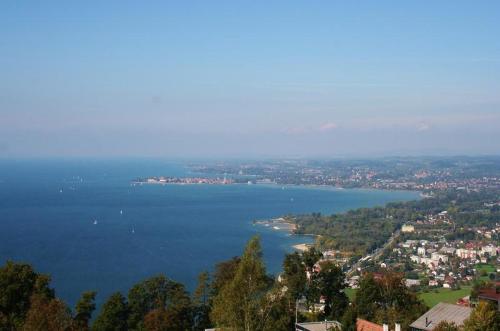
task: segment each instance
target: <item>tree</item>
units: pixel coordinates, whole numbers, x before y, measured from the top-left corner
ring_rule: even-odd
[[[165,331],[174,331],[191,330],[192,322],[192,308],[191,300],[183,285],[179,283],[173,282],[169,292],[169,299],[166,304],[161,308],[165,309],[167,316],[169,322]]]
[[[157,308],[147,313],[144,319],[144,326],[146,330],[151,331],[162,331],[169,330],[170,324],[168,318],[167,312],[166,312],[165,308]]]
[[[187,328],[191,325],[191,301],[183,285],[173,281],[162,275],[158,275],[135,285],[130,290],[128,296],[129,314],[128,323],[128,327],[133,330],[142,328],[145,316],[153,310],[162,309],[169,312],[171,325],[177,325],[179,330],[183,330]]]
[[[359,286],[355,299],[355,305],[358,313],[360,317],[369,320],[373,320],[376,310],[379,306],[380,302],[382,301],[380,288],[376,282],[374,278],[372,273],[367,273],[360,279]]]
[[[76,330],[89,330],[89,322],[91,318],[92,314],[96,307],[95,302],[96,291],[91,291],[89,292],[84,292],[79,300],[76,305],[75,309],[74,326]]]
[[[226,261],[221,262],[216,265],[211,284],[211,292],[210,297],[215,298],[220,292],[223,287],[232,281],[235,275],[240,261],[240,257],[234,257]]]
[[[259,319],[261,320],[261,328],[256,330],[269,331],[286,331],[294,329],[295,315],[295,307],[289,307],[289,298],[286,294],[285,288],[278,284],[271,289],[262,299]]]
[[[204,330],[210,326],[210,320],[209,316],[210,308],[209,297],[210,291],[209,276],[208,272],[202,272],[198,277],[198,285],[196,289],[193,294],[193,315],[194,313],[193,321],[195,330]]]
[[[125,297],[121,293],[117,292],[117,293],[112,294],[102,307],[99,315],[93,325],[91,330],[98,331],[124,331],[128,329],[127,324],[128,316],[129,312],[127,303]]]
[[[29,264],[19,264],[9,261],[5,265],[0,268],[0,329],[19,329],[22,324],[31,305],[31,298],[35,294],[48,299],[54,298],[54,293],[53,289],[49,288],[50,278],[49,276],[37,273],[34,270]]]
[[[428,310],[423,302],[419,300],[415,293],[411,292],[405,285],[403,274],[392,271],[387,271],[382,275],[381,279],[377,281],[381,292],[381,309],[377,310],[375,320],[380,323],[385,321],[389,324],[393,324],[397,322],[401,323],[403,329],[407,328],[410,324]]]
[[[331,262],[323,262],[321,265],[321,270],[317,277],[318,286],[321,294],[325,299],[325,315],[329,318],[337,320],[341,318],[348,304],[348,299],[344,291],[345,285],[345,275],[339,266]]]
[[[403,329],[406,329],[409,325],[426,311],[427,307],[419,300],[415,294],[408,290],[404,283],[403,274],[391,271],[387,271],[379,278],[375,279],[373,274],[365,274],[360,281],[360,287],[356,295],[355,304],[359,317],[379,323],[395,324],[396,322],[401,323]]]
[[[214,299],[213,307],[211,316],[217,327],[231,328],[235,330],[255,331],[263,329],[263,320],[261,312],[261,305],[266,296],[269,285],[269,280],[266,274],[261,251],[260,241],[258,237],[253,237],[248,243],[244,251],[233,279],[230,282],[223,286],[219,293]]]
[[[47,297],[39,294],[34,294],[31,299],[31,306],[26,316],[26,319],[22,328],[23,331],[63,331],[70,330],[72,323],[72,319],[70,310],[61,300]]]
[[[490,303],[481,301],[471,314],[468,319],[464,321],[464,329],[467,331],[493,331],[500,330],[500,317],[494,306]]]
[[[289,295],[294,304],[296,299],[299,299],[304,294],[307,280],[305,269],[305,265],[303,261],[302,256],[298,252],[294,252],[296,253],[286,255],[283,264],[283,275],[284,283],[288,290]]]
[[[341,321],[342,327],[342,331],[356,331],[357,310],[356,310],[355,306],[351,304],[348,307],[345,311],[343,316],[342,317]]]
[[[435,331],[457,331],[461,330],[456,326],[456,324],[452,322],[442,321],[432,330]]]
[[[303,252],[303,260],[306,267],[308,271],[312,271],[313,268],[316,263],[321,259],[322,255],[322,253],[314,248],[315,247],[311,247],[311,248]]]

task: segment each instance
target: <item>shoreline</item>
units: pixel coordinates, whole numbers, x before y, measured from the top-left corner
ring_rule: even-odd
[[[300,188],[309,189],[332,190],[339,191],[348,190],[371,191],[407,192],[411,192],[418,193],[420,198],[428,198],[422,190],[418,190],[398,188],[386,188],[364,187],[345,187],[323,184],[290,184],[268,183],[251,183],[253,184],[234,182],[223,183],[215,182],[211,183],[185,182],[152,182],[131,180],[129,184],[134,185],[202,185],[213,185],[228,186],[232,185],[239,186],[261,186],[280,188]]]

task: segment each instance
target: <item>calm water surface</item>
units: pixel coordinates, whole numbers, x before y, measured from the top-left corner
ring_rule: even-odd
[[[417,192],[356,190],[248,185],[179,185],[165,186],[153,185],[131,186],[129,181],[138,177],[166,175],[171,176],[189,175],[181,163],[152,160],[110,161],[71,160],[45,161],[0,161],[0,260],[2,264],[8,259],[32,263],[41,272],[50,273],[58,295],[73,305],[83,290],[98,290],[98,304],[114,291],[126,291],[130,286],[143,278],[162,273],[193,288],[199,272],[212,269],[215,263],[240,254],[245,243],[250,237],[257,234],[261,236],[266,264],[269,272],[279,272],[284,254],[291,251],[294,244],[310,241],[310,237],[300,237],[252,224],[253,220],[280,216],[289,213],[338,212],[353,208],[380,205],[390,201],[418,199]]]

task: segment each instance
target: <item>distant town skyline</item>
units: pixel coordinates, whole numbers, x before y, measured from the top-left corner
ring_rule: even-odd
[[[409,155],[500,154],[500,1],[433,1],[416,2],[378,1],[374,3],[261,1],[246,3],[227,1],[160,1],[125,3],[120,1],[52,2],[17,1],[0,3],[0,157],[122,157],[135,156],[180,157],[317,157]]]

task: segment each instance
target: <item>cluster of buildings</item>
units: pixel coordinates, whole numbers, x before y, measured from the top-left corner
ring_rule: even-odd
[[[492,243],[480,242],[468,242],[470,243],[457,242],[418,240],[406,240],[393,249],[392,254],[395,258],[395,263],[404,263],[409,260],[417,271],[424,274],[428,280],[428,284],[422,284],[419,282],[409,280],[408,285],[427,285],[431,287],[441,286],[445,288],[452,288],[457,282],[464,281],[472,281],[477,274],[476,265],[483,263],[495,262],[498,257],[499,247]]]
[[[237,180],[241,179],[245,184],[249,177],[255,180],[265,180],[282,185],[289,184],[324,185],[342,187],[362,187],[382,189],[392,189],[426,191],[432,191],[452,189],[463,190],[479,190],[487,188],[500,188],[500,178],[492,175],[478,176],[473,170],[476,165],[469,165],[466,160],[459,162],[454,160],[447,166],[441,166],[437,165],[431,166],[425,162],[413,160],[385,160],[374,162],[369,160],[361,161],[338,161],[324,162],[301,160],[282,160],[280,161],[256,162],[238,164],[226,163],[220,163],[209,165],[191,166],[192,170],[201,173],[218,174],[227,173]]]
[[[225,178],[192,177],[169,177],[161,176],[159,177],[151,177],[140,179],[133,181],[133,184],[161,184],[165,185],[170,184],[234,184],[234,179],[223,177]]]

